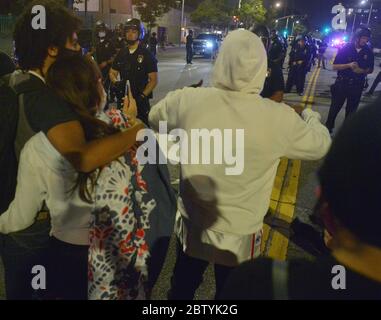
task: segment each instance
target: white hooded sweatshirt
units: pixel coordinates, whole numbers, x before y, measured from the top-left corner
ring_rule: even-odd
[[[184,129],[190,138],[192,129],[244,129],[244,135],[244,168],[240,175],[227,175],[225,169],[230,165],[222,164],[181,164],[181,171],[179,210],[182,217],[193,225],[205,230],[234,235],[249,235],[260,231],[263,226],[263,219],[269,207],[270,198],[279,162],[281,157],[305,160],[317,160],[325,156],[330,146],[331,140],[328,130],[320,122],[320,115],[310,110],[304,110],[303,119],[289,106],[263,98],[259,95],[263,88],[267,71],[267,55],[261,40],[251,32],[244,30],[238,30],[231,33],[224,41],[214,67],[211,88],[186,88],[169,93],[166,97],[153,107],[149,115],[149,120],[153,129],[159,130],[159,121],[167,121],[168,131],[177,128]],[[202,147],[195,148],[189,147],[189,158]],[[233,156],[237,151],[237,145],[233,144]],[[212,146],[209,151],[214,151]]]

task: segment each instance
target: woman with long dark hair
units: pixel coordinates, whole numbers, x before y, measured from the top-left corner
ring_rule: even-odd
[[[54,149],[43,133],[37,133],[26,145],[22,151],[16,196],[8,210],[0,217],[0,232],[8,233],[24,229],[33,223],[36,213],[46,204],[50,211],[52,223],[50,259],[46,269],[49,298],[62,299],[126,299],[147,298],[153,285],[148,276],[149,261],[154,243],[152,235],[159,212],[167,211],[166,228],[160,235],[170,235],[173,224],[174,209],[170,206],[174,202],[170,188],[165,189],[167,176],[162,177],[154,172],[149,177],[162,184],[149,183],[145,180],[143,170],[145,166],[139,164],[136,158],[136,151],[132,149],[125,155],[105,166],[88,173],[77,173],[68,161]],[[106,114],[102,113],[106,98],[99,71],[95,63],[91,59],[79,56],[73,56],[57,60],[49,70],[47,77],[47,85],[59,96],[67,102],[79,117],[87,141],[111,136],[136,124],[136,104],[130,93],[125,105],[125,115],[116,110],[111,110]],[[157,190],[161,190],[162,194],[158,195]],[[151,239],[147,238],[151,231]],[[160,233],[155,233],[157,239]]]
[[[77,184],[80,196],[83,201],[93,204],[90,232],[89,267],[89,299],[145,299],[149,297],[160,268],[163,263],[169,238],[173,230],[175,207],[175,198],[170,185],[169,173],[166,166],[140,164],[136,156],[136,149],[131,149],[125,155],[109,164],[90,173],[78,175]],[[103,106],[106,96],[101,81],[101,74],[93,62],[83,58],[74,58],[58,61],[51,69],[46,82],[58,95],[71,104],[78,115],[88,140],[96,139],[122,131],[135,124],[137,113],[136,101],[132,97],[131,90],[125,100],[124,114],[115,108],[102,115]]]

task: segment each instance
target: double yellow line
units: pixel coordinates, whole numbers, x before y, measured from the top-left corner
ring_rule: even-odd
[[[273,218],[280,219],[287,223],[291,223],[294,216],[299,180],[301,169],[301,160],[291,160],[284,158],[280,162],[275,180],[270,203],[270,211]],[[262,245],[262,249],[263,255],[280,260],[286,260],[289,242],[288,237],[271,228],[271,227],[265,224],[264,227],[264,235]],[[315,91],[321,68],[315,68],[309,79],[307,88],[301,102],[303,107],[311,108],[314,101]]]

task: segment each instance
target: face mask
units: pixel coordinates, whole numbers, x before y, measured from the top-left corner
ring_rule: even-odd
[[[130,46],[134,45],[138,40],[126,40],[127,44]]]
[[[59,59],[71,57],[78,56],[82,56],[82,49],[78,50],[73,50],[65,48],[61,48],[59,51],[58,59],[59,57]]]
[[[98,36],[101,38],[105,38],[106,34],[105,32],[99,32]]]

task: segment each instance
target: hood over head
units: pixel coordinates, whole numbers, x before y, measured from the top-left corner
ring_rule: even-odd
[[[240,92],[254,94],[259,94],[263,89],[268,69],[267,62],[267,54],[261,39],[252,32],[245,30],[237,30],[230,33],[223,42],[214,67],[212,77],[212,86],[220,89]]]

